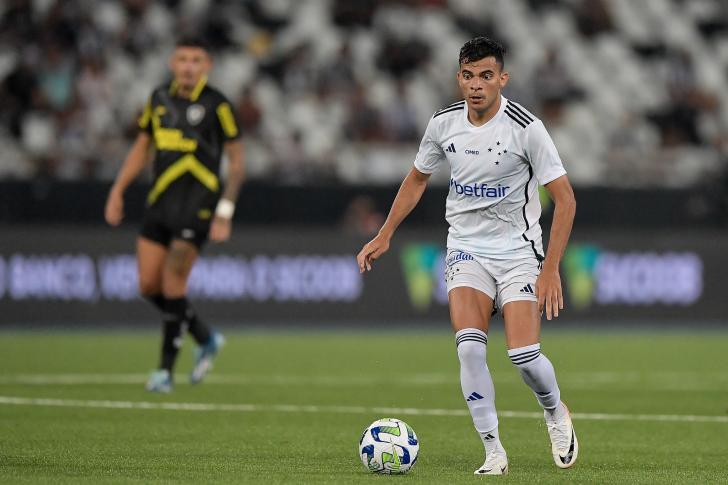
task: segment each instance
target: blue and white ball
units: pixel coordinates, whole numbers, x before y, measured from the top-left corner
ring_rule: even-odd
[[[386,474],[400,474],[408,472],[416,464],[419,448],[419,441],[413,429],[403,421],[393,418],[385,418],[375,421],[365,429],[359,443],[359,452],[363,464],[370,472]]]

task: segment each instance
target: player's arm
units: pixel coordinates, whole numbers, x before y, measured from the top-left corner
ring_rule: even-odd
[[[386,220],[376,237],[364,246],[357,256],[360,272],[369,271],[373,262],[388,250],[391,239],[396,229],[418,203],[426,187],[430,174],[423,173],[413,167],[402,183],[396,196]]]
[[[558,316],[559,309],[563,309],[563,296],[559,271],[559,266],[570,236],[576,209],[576,203],[573,191],[567,176],[564,175],[544,185],[554,203],[555,207],[549,241],[548,248],[541,272],[536,283],[537,289],[539,312],[545,309],[547,321]]]
[[[210,230],[210,239],[216,242],[220,242],[228,240],[230,236],[232,227],[232,218],[234,211],[240,188],[244,180],[245,174],[243,142],[239,139],[225,142],[224,150],[228,160],[228,174],[225,189],[216,209],[215,214]]]
[[[124,215],[123,210],[124,206],[123,195],[128,186],[135,180],[145,167],[149,159],[149,152],[151,145],[151,136],[146,132],[140,132],[137,137],[126,158],[110,190],[105,207],[105,219],[108,224],[115,226],[120,224]]]

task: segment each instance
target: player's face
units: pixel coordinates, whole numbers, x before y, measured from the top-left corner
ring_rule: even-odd
[[[204,49],[197,47],[189,47],[184,46],[176,48],[170,60],[170,67],[178,84],[187,89],[192,89],[198,83],[202,76],[209,72],[211,65],[210,57]]]
[[[502,71],[494,57],[490,56],[470,63],[461,64],[460,69],[457,74],[457,80],[463,96],[470,110],[480,113],[485,113],[494,107],[495,102],[499,99],[501,91],[507,83],[508,79],[508,72]]]

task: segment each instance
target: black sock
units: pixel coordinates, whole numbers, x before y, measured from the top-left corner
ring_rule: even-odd
[[[165,311],[164,307],[166,300],[162,293],[150,295],[143,295],[145,299],[155,306],[159,311],[163,312]]]
[[[177,356],[182,344],[183,332],[183,327],[185,323],[187,303],[185,297],[177,298],[165,299],[163,318],[163,334],[161,354],[160,368],[168,370],[172,374],[173,369]]]
[[[210,341],[211,335],[209,328],[201,321],[193,308],[189,304],[187,307],[187,320],[189,333],[193,336],[198,345],[205,345]]]

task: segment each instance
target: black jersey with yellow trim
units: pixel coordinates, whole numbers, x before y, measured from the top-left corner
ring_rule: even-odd
[[[148,206],[154,204],[162,195],[182,191],[199,190],[218,195],[220,188],[219,173],[224,144],[239,137],[240,131],[230,103],[224,95],[207,83],[207,79],[203,77],[188,97],[177,96],[177,85],[175,81],[155,88],[138,122],[139,128],[151,135],[156,152],[154,163],[154,182],[147,199]],[[195,183],[182,183],[183,179],[189,181],[191,176]]]

